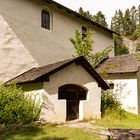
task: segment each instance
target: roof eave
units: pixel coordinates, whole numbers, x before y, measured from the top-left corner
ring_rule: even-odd
[[[67,13],[71,14],[71,13],[77,17],[82,19],[87,22],[89,22],[94,25],[95,25],[100,28],[101,28],[106,31],[110,33],[115,33],[113,34],[121,35],[119,34],[118,33],[114,31],[109,29],[110,28],[105,27],[98,23],[90,19],[85,17],[78,13],[64,6],[59,3],[56,2],[52,0],[43,0],[46,2],[50,4],[54,4],[55,5],[59,8],[64,9]]]
[[[105,90],[109,89],[109,86],[107,84],[100,76],[92,67],[86,59],[83,56],[76,58],[69,61],[65,63],[58,67],[57,67],[51,71],[47,73],[43,74],[38,77],[38,76],[34,79],[22,81],[21,82],[17,80],[16,84],[20,84],[18,85],[30,83],[39,82],[49,81],[49,76],[52,75],[62,69],[73,63],[79,64],[80,65],[94,78],[97,82],[99,86],[100,87]],[[12,80],[11,80],[7,82],[5,83],[7,84],[12,84]],[[16,81],[16,78],[13,79]],[[45,80],[44,78],[45,76]]]

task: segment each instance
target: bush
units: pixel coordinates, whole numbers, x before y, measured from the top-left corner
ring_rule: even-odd
[[[136,29],[133,33],[131,37],[132,40],[135,40],[140,37],[140,24],[139,24]]]
[[[24,94],[23,90],[19,87],[18,87],[14,84],[6,86],[7,85],[1,84],[0,85],[0,123],[3,124],[13,124],[20,123],[25,124],[30,123],[37,120],[38,119],[40,114],[41,108],[32,98]]]
[[[115,114],[115,116],[119,117],[117,118],[121,118],[125,117],[125,111],[122,109],[121,104],[117,99],[115,94],[113,94],[113,92],[109,90],[105,91],[103,91],[101,97],[101,108],[102,116],[110,114]]]

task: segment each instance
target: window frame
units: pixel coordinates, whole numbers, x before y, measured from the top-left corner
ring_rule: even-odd
[[[51,16],[49,11],[45,9],[42,9],[41,14],[41,27],[49,30],[51,29]]]
[[[85,37],[86,37],[87,33],[87,28],[84,26],[82,26],[82,36]]]

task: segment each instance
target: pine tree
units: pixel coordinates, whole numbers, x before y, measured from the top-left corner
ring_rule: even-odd
[[[117,13],[118,15],[117,9],[113,18],[112,16],[111,25],[111,30],[115,31],[115,32],[119,33],[119,29],[117,25],[118,25],[117,22]]]
[[[126,34],[125,33],[124,26],[124,21],[123,12],[121,10],[117,10],[119,11],[116,11],[114,17],[112,18],[111,25],[111,29],[120,34],[120,37],[119,35],[115,35],[114,33],[113,37],[114,41],[115,53],[116,57],[118,55],[121,55],[129,53],[127,48],[126,47],[123,43],[121,36],[122,35]]]
[[[78,9],[78,13],[82,15],[84,15],[84,11],[82,7],[81,7]]]
[[[130,10],[130,14],[132,22],[132,33],[136,30],[137,24],[137,11],[138,11],[134,5]]]
[[[137,27],[135,31],[133,33],[131,38],[134,40],[137,40],[135,39],[140,38],[140,24],[138,25],[137,26]]]
[[[129,52],[125,45],[123,43],[121,36],[117,35],[113,35],[114,40],[115,52],[115,56],[126,54],[130,53]]]
[[[95,16],[94,14],[94,21],[104,26],[104,27],[108,27],[105,16],[100,10]]]
[[[124,25],[123,14],[121,10],[118,11],[116,10],[115,14],[111,21],[111,29],[116,32],[120,34],[123,34],[124,32]]]
[[[82,7],[80,7],[78,11],[79,14],[83,15],[83,16],[92,20],[93,18],[92,13],[91,15],[89,11],[84,11]]]
[[[127,36],[132,34],[133,32],[133,27],[132,29],[133,23],[131,16],[130,11],[128,8],[125,12],[124,17],[124,35],[126,35]]]
[[[138,7],[138,25],[140,25],[140,4]]]
[[[80,7],[78,11],[79,14],[83,15],[83,16],[92,20],[106,27],[108,27],[105,16],[100,10],[96,15],[92,15],[89,11],[84,11],[82,7]]]

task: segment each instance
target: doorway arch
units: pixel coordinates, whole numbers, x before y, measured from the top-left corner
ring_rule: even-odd
[[[66,120],[68,121],[72,120],[79,119],[79,106],[80,100],[86,100],[87,96],[88,89],[85,87],[81,85],[73,84],[67,84],[65,85],[64,85],[60,87],[59,86],[58,93],[58,99],[66,99]]]

